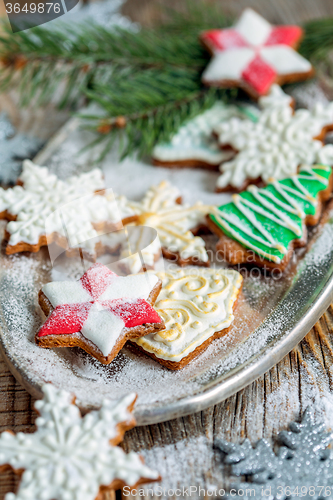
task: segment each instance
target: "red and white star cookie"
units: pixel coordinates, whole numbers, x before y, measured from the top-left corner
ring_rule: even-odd
[[[80,347],[104,364],[109,364],[115,357],[128,339],[134,339],[165,328],[164,324],[157,312],[152,307],[161,289],[161,281],[153,274],[144,273],[121,278],[102,264],[96,263],[78,281],[52,282],[45,285],[39,293],[39,303],[43,311],[48,317],[36,335],[35,340],[39,346],[48,348],[59,347]]]
[[[304,31],[298,26],[273,26],[253,10],[247,7],[242,14],[236,25],[229,29],[211,30],[202,33],[201,40],[208,50],[212,53],[213,57],[202,76],[202,80],[206,85],[226,87],[237,86],[242,88],[255,98],[267,94],[274,83],[280,84],[305,79],[313,75],[314,71],[312,65],[296,51]]]

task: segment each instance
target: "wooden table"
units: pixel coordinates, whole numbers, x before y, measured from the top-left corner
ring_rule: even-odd
[[[206,495],[192,494],[191,498],[208,498],[208,490],[225,487],[228,482],[227,472],[223,470],[219,452],[213,448],[214,441],[221,436],[238,442],[248,436],[253,443],[263,436],[270,439],[283,429],[287,428],[289,422],[298,417],[308,405],[314,406],[317,414],[323,415],[327,420],[327,425],[333,427],[333,412],[330,418],[333,400],[332,389],[333,373],[333,311],[332,305],[300,344],[287,356],[265,375],[229,399],[200,413],[161,424],[137,428],[127,433],[123,445],[125,450],[141,451],[148,463],[163,475],[162,488],[175,488],[176,482],[181,487],[200,486],[206,490]],[[333,0],[240,0],[236,1],[220,0],[220,4],[229,12],[236,15],[246,6],[254,7],[272,23],[297,23],[316,17],[333,16]],[[28,432],[33,430],[35,417],[32,398],[12,377],[4,362],[0,358],[0,431],[7,429]],[[159,15],[158,4],[180,4],[179,0],[157,2],[156,0],[129,0],[123,10],[135,20],[145,24],[153,24]],[[7,96],[0,101],[1,106],[9,110],[17,124],[35,116],[35,110],[20,112]],[[17,482],[13,473],[1,474],[0,485],[0,500],[4,498],[6,492],[15,490]],[[55,124],[65,121],[66,115],[54,114]],[[50,117],[49,113],[38,111],[40,121],[45,116]],[[104,500],[110,500],[120,495],[106,495]],[[167,494],[164,498],[177,498]],[[147,498],[162,498],[151,495]]]

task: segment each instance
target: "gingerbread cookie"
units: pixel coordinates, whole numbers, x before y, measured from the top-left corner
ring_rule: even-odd
[[[221,150],[216,139],[212,134],[214,127],[223,121],[235,117],[248,117],[256,121],[258,112],[255,108],[248,105],[240,106],[226,105],[221,102],[217,102],[213,107],[205,111],[183,125],[179,129],[169,142],[156,145],[152,153],[154,165],[168,167],[182,168],[185,167],[196,168],[198,167],[213,170],[217,170],[219,165],[233,157],[235,153],[231,148]]]
[[[274,83],[282,84],[310,78],[314,73],[312,64],[295,51],[303,35],[303,30],[297,26],[273,26],[253,10],[247,7],[234,26],[228,29],[212,30],[202,33],[201,40],[213,57],[202,76],[203,83],[210,86],[227,87],[239,87],[243,89],[253,97],[257,98],[268,93]]]
[[[140,484],[160,480],[159,474],[145,466],[140,456],[133,452],[126,454],[117,444],[122,440],[125,431],[135,426],[135,420],[132,413],[136,398],[136,394],[130,394],[117,401],[105,400],[99,411],[92,411],[82,417],[72,395],[49,384],[43,386],[44,398],[35,402],[35,408],[39,415],[36,421],[36,431],[32,434],[25,434],[21,432],[16,435],[10,431],[3,432],[0,437],[0,470],[13,469],[21,478],[17,493],[7,493],[6,500],[40,499],[49,500],[99,500],[103,493],[121,488],[127,485],[133,490]]]
[[[317,165],[313,166],[302,166],[299,173],[279,181],[273,181],[266,187],[260,189],[253,185],[240,194],[234,194],[231,202],[213,209],[208,218],[208,225],[220,238],[217,249],[226,261],[233,265],[244,263],[248,263],[269,269],[279,269],[283,271],[289,263],[294,247],[306,245],[306,225],[314,225],[318,223],[322,210],[322,203],[330,197],[332,191],[333,181],[332,170],[330,166]]]
[[[169,369],[176,370],[181,369],[206,349],[213,340],[226,334],[234,318],[233,312],[242,284],[242,277],[237,271],[222,269],[208,269],[188,268],[181,270],[157,274],[164,283],[155,306],[165,323],[166,327],[164,331],[153,333],[130,343]]]
[[[45,285],[39,293],[39,303],[47,319],[35,336],[36,345],[47,348],[60,347],[80,347],[104,364],[109,364],[128,340],[140,337],[164,328],[163,322],[152,306],[155,302],[161,288],[161,282],[154,274],[148,275],[143,274],[124,277],[120,277],[101,264],[96,263],[78,281],[52,282]]]
[[[291,104],[291,98],[285,95],[279,87],[275,85],[269,95],[260,99],[259,103],[262,110],[257,123],[247,119],[243,120],[236,118],[223,122],[214,128],[221,147],[231,146],[237,153],[232,160],[221,165],[220,169],[222,174],[217,181],[217,192],[231,191],[241,192],[252,182],[256,183],[261,181],[266,185],[271,178],[278,180],[296,173],[301,163],[312,164],[319,163],[333,166],[333,145],[323,145],[322,140],[327,132],[333,128],[333,102],[325,106],[319,103],[311,110],[299,109],[294,113]]]
[[[135,202],[122,198],[122,206],[121,211],[126,209],[128,213],[132,213],[132,217],[128,219],[139,226],[147,226],[156,230],[159,238],[160,245],[155,243],[147,252],[146,260],[150,252],[150,262],[153,263],[158,255],[160,246],[162,247],[163,256],[174,261],[179,265],[194,265],[209,266],[209,261],[204,240],[200,237],[195,235],[206,226],[206,214],[210,211],[210,207],[199,202],[192,206],[180,205],[181,198],[179,190],[175,187],[164,181],[148,190],[141,202]],[[137,261],[133,260],[134,264],[131,273],[136,270]],[[127,220],[122,218],[125,225]],[[111,233],[110,237],[112,242],[113,237]],[[104,236],[102,241],[107,242]]]
[[[59,245],[67,249],[79,247],[82,242],[87,242],[98,235],[99,230],[113,230],[122,228],[121,217],[115,200],[112,195],[105,196],[105,185],[101,170],[97,169],[70,178],[65,181],[61,181],[46,168],[39,167],[27,159],[23,165],[23,172],[19,179],[19,185],[7,190],[0,188],[0,218],[9,220],[6,229],[6,238],[8,242],[6,248],[6,253],[11,254],[24,251],[37,252],[41,247],[49,244],[54,241]]]

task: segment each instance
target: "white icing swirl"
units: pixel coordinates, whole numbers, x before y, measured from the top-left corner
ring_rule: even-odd
[[[192,352],[216,332],[229,327],[234,319],[233,306],[238,294],[243,279],[237,271],[223,269],[191,268],[156,274],[162,280],[163,286],[156,303],[155,307],[163,319],[166,325],[166,329],[155,334],[151,334],[134,341],[144,349],[162,359],[178,362]]]

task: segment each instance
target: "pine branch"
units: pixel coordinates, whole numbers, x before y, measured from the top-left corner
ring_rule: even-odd
[[[199,33],[204,30],[229,26],[232,21],[226,18],[217,3],[209,4],[188,0],[186,8],[181,12],[170,10],[166,11],[167,20],[155,29],[144,29],[134,32],[112,27],[112,29],[86,23],[75,27],[64,25],[55,31],[39,27],[13,34],[9,31],[0,37],[0,58],[5,64],[5,69],[0,74],[0,92],[18,86],[23,106],[33,101],[41,104],[48,102],[56,96],[59,107],[71,106],[74,110],[85,99],[97,104],[102,112],[83,116],[86,126],[99,133],[94,143],[102,143],[104,147],[102,155],[105,155],[117,137],[122,139],[122,156],[138,151],[141,156],[149,153],[156,142],[168,140],[183,122],[211,105],[219,98],[228,99],[231,93],[214,90],[204,89],[201,83],[201,74],[211,57],[199,42]],[[305,27],[306,33],[300,50],[304,56],[314,61],[325,60],[333,46],[333,20],[325,19],[307,23]]]
[[[315,63],[326,58],[333,49],[333,18],[325,18],[323,19],[316,20],[305,23],[304,27],[305,31],[305,36],[301,45],[300,50],[301,54]]]

